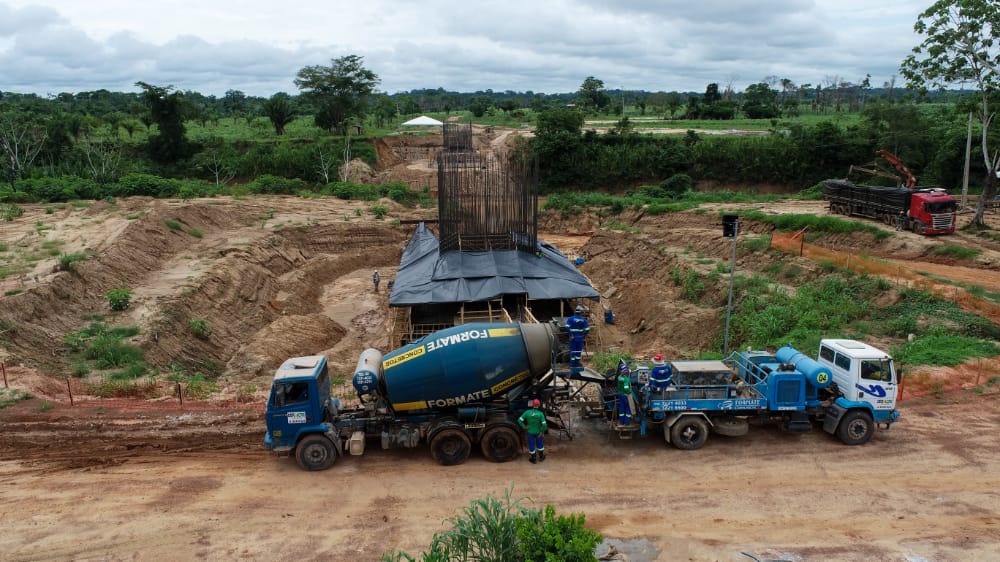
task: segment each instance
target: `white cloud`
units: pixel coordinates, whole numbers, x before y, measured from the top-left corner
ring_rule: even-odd
[[[855,81],[870,73],[876,85],[898,74],[898,65],[919,40],[911,28],[927,0],[902,0],[886,5],[860,0],[635,0],[563,0],[454,3],[446,0],[404,1],[400,0],[271,2],[222,0],[137,3],[131,0],[0,0],[0,89],[42,93],[103,88],[131,91],[138,80],[219,95],[231,88],[257,95],[296,91],[292,82],[298,69],[349,54],[361,54],[387,91],[442,87],[463,92],[484,89],[547,92],[575,91],[586,76],[597,76],[610,88],[702,91],[708,82],[733,83],[737,90],[771,75],[813,85],[832,75]]]

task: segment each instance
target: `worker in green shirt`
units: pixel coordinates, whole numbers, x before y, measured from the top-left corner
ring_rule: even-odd
[[[620,359],[618,370],[617,384],[618,388],[618,423],[622,426],[628,426],[632,424],[633,420],[634,403],[632,397],[630,369],[624,359]]]
[[[538,460],[544,461],[545,457],[543,437],[543,433],[547,430],[547,424],[544,413],[540,409],[540,400],[534,398],[531,402],[531,409],[525,411],[518,419],[518,424],[527,431],[527,441],[530,458],[529,459],[532,464],[536,464],[536,450],[538,454]]]

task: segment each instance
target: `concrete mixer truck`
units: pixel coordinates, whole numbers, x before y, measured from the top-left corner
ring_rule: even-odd
[[[855,340],[825,339],[821,341],[817,359],[812,359],[788,345],[774,353],[759,351],[736,352],[724,361],[669,361],[669,385],[649,384],[650,363],[625,364],[630,382],[632,402],[636,404],[634,422],[624,426],[618,424],[619,388],[611,378],[602,387],[602,398],[606,414],[624,438],[638,432],[643,435],[652,428],[662,428],[666,441],[681,449],[691,450],[703,447],[711,431],[728,437],[747,434],[751,422],[775,422],[788,432],[812,431],[814,421],[821,422],[823,430],[838,437],[846,445],[859,445],[868,442],[878,426],[887,428],[900,417],[895,407],[899,381],[891,357],[879,349]]]
[[[331,396],[327,359],[322,355],[290,358],[275,373],[267,406],[265,447],[279,455],[293,455],[300,466],[307,470],[324,470],[345,454],[362,455],[369,441],[379,442],[382,449],[415,447],[428,442],[433,458],[446,466],[466,461],[473,446],[478,444],[487,460],[502,462],[516,458],[522,445],[516,419],[528,406],[529,399],[540,398],[546,406],[551,405],[556,387],[552,386],[554,350],[558,347],[557,329],[551,324],[509,324],[471,323],[440,330],[383,356],[374,348],[362,352],[351,381],[361,404],[343,409],[338,398]],[[550,428],[559,426],[559,418],[548,408]]]

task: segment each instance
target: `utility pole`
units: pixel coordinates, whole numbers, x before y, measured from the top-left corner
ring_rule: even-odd
[[[733,241],[732,254],[730,272],[730,279],[724,338],[724,346],[723,357],[728,356],[729,336],[730,323],[733,295],[737,250],[737,240],[739,228],[739,224],[738,215],[732,214],[723,215],[723,237],[732,237]]]

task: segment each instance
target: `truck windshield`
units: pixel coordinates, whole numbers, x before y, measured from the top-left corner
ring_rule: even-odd
[[[278,383],[275,390],[274,397],[275,407],[283,407],[306,402],[308,401],[308,383],[304,382],[295,382],[293,383]]]
[[[943,202],[929,202],[925,204],[925,210],[930,213],[948,213],[956,211],[956,201],[945,201]]]
[[[879,360],[863,360],[861,363],[861,378],[863,379],[884,382],[892,382],[893,378],[892,369],[892,362],[888,359],[881,359]]]

